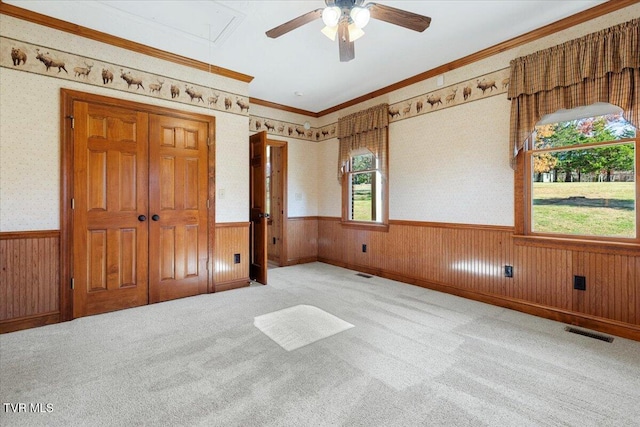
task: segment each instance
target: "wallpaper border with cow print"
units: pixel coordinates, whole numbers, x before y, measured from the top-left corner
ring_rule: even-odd
[[[436,90],[394,103],[389,106],[390,123],[411,118],[467,103],[503,94],[507,92],[509,84],[509,67],[443,87]],[[318,128],[313,128],[306,130],[300,125],[265,117],[250,116],[250,132],[257,132],[266,129],[268,134],[286,136],[298,139],[304,139],[312,141],[323,141],[336,137],[337,122]]]
[[[13,69],[108,88],[186,104],[195,105],[208,109],[249,116],[249,101],[247,97],[165,76],[66,52],[44,46],[37,45],[6,37],[0,37],[0,67]]]

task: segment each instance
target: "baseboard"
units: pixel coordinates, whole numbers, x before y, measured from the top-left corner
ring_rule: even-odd
[[[317,261],[385,278],[442,292],[485,303],[510,309],[537,316],[602,332],[633,340],[640,341],[640,326],[561,309],[542,305],[518,299],[459,288],[449,285],[408,276],[379,269],[358,265],[345,263],[340,261],[319,257]]]
[[[290,259],[284,264],[281,266],[289,266],[308,263],[317,262],[319,257],[315,256],[310,256],[312,257],[304,257],[300,258]]]
[[[246,278],[238,279],[217,283],[214,284],[214,292],[218,292],[236,289],[249,286],[250,280],[247,276]]]
[[[60,323],[60,312],[51,312],[42,314],[0,321],[0,334],[12,332],[51,324]]]

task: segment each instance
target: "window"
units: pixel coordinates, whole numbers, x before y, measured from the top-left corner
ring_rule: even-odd
[[[388,104],[382,104],[338,119],[339,154],[338,159],[338,179],[342,186],[342,225],[364,228],[388,230]]]
[[[571,120],[555,121],[543,120],[536,126],[532,145],[525,153],[525,193],[529,205],[526,211],[525,233],[532,235],[571,237],[593,240],[625,241],[635,243],[640,241],[638,234],[638,184],[637,167],[639,156],[636,129],[624,119],[620,113],[616,113]]]
[[[353,152],[348,163],[346,176],[347,192],[347,212],[346,219],[352,221],[382,222],[382,181],[377,158],[368,150],[365,149],[358,152]]]

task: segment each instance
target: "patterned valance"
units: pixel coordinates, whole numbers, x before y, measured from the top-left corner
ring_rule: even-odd
[[[338,119],[338,136],[340,143],[340,148],[338,168],[338,179],[341,181],[345,165],[348,163],[351,151],[363,148],[370,150],[377,158],[383,169],[386,164],[387,148],[387,139],[389,120],[389,108],[388,104],[382,104]],[[382,169],[383,178],[386,178],[386,170]]]
[[[530,55],[514,59],[511,63],[508,96],[512,103],[511,111],[510,152],[513,166],[516,156],[532,133],[536,124],[544,115],[552,113],[560,109],[570,109],[599,102],[607,102],[621,107],[624,111],[624,117],[637,127],[640,121],[640,97],[639,93],[640,79],[640,19],[636,19],[614,26]]]

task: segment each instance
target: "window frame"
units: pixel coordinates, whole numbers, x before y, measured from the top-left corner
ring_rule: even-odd
[[[388,231],[389,226],[388,223],[389,200],[388,193],[388,165],[382,165],[380,159],[367,148],[367,152],[371,153],[376,163],[376,168],[364,170],[352,171],[351,166],[353,157],[363,154],[358,150],[352,150],[349,156],[349,160],[342,175],[342,215],[341,222],[343,226],[354,228],[383,231]],[[381,212],[381,217],[380,221],[372,221],[352,220],[349,215],[351,206],[350,196],[351,194],[351,178],[353,174],[368,173],[373,172],[380,174],[380,203],[372,203],[380,206]],[[388,163],[388,154],[385,158]]]
[[[640,248],[640,148],[640,129],[636,128],[636,138],[624,138],[615,140],[574,145],[549,149],[535,150],[531,141],[517,154],[514,184],[514,209],[515,213],[514,240],[517,245],[545,247],[574,250],[589,250],[601,253],[616,253],[637,255]],[[635,193],[636,207],[635,224],[636,234],[635,238],[567,234],[536,232],[532,230],[533,194],[533,176],[532,157],[536,154],[543,152],[593,148],[604,146],[620,145],[631,143],[635,144],[634,152],[635,158]]]

